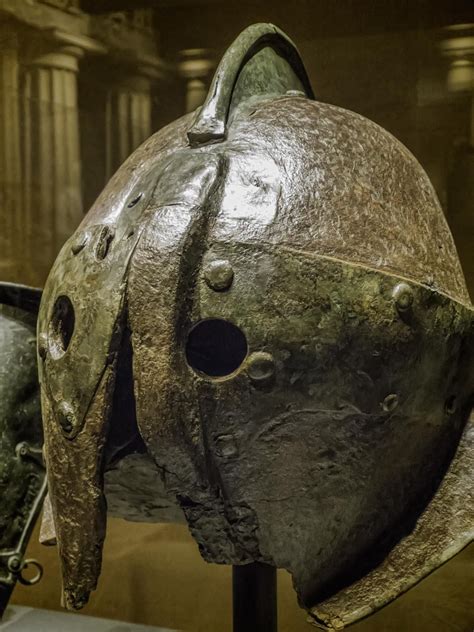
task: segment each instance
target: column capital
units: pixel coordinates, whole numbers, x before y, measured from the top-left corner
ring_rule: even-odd
[[[107,53],[107,48],[100,42],[86,35],[67,32],[60,29],[53,28],[43,31],[51,40],[59,45],[70,46],[79,49],[84,53],[103,55]]]
[[[183,49],[179,54],[177,64],[177,68],[180,75],[186,82],[186,95],[185,100],[187,113],[193,111],[198,107],[202,105],[205,99],[207,89],[206,88],[208,78],[215,65],[210,49],[204,49]]]
[[[443,29],[443,40],[440,46],[443,54],[448,57],[455,58],[469,57],[474,58],[474,23],[472,24],[465,24],[449,26]]]
[[[171,66],[158,57],[151,55],[143,55],[138,57],[132,62],[135,69],[136,74],[140,76],[145,77],[151,80],[157,80],[162,79],[170,74],[171,70]]]
[[[201,49],[184,49],[179,52],[177,64],[178,71],[181,76],[187,80],[198,79],[202,80],[206,79],[215,66],[215,64],[211,49],[199,48]]]
[[[448,27],[443,29],[442,36],[443,38],[440,44],[440,50],[443,56],[449,59],[450,65],[447,80],[447,84],[449,92],[460,92],[467,91],[469,92],[474,90],[474,24],[462,24]]]
[[[103,55],[107,52],[105,47],[91,38],[84,35],[71,33],[55,28],[48,28],[40,31],[42,37],[33,39],[25,50],[25,54],[24,63],[31,66],[55,68],[71,71],[77,73],[79,60],[87,53],[99,55]]]

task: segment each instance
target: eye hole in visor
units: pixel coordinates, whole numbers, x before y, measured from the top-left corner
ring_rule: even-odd
[[[248,349],[246,337],[239,327],[226,320],[220,319],[206,319],[195,324],[189,332],[185,348],[187,362],[193,370],[211,377],[223,377],[231,374],[238,369],[246,357]]]

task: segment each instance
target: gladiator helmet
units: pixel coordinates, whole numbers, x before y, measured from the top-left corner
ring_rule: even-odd
[[[376,124],[359,115],[316,100],[295,45],[273,24],[256,24],[243,31],[221,59],[203,107],[173,122],[143,143],[117,171],[56,260],[45,287],[38,324],[38,346],[48,480],[62,566],[64,601],[69,609],[84,606],[99,577],[107,510],[138,520],[161,520],[156,501],[166,494],[171,519],[185,519],[205,560],[237,565],[258,561],[291,571],[300,602],[319,626],[337,630],[389,602],[472,540],[472,428],[468,423],[473,391],[473,313],[454,243],[431,183],[419,163],[401,143]]]

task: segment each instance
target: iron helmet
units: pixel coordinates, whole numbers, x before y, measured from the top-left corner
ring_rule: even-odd
[[[40,290],[16,284],[0,282],[0,491],[1,495],[0,514],[0,621],[17,581],[26,585],[36,583],[42,576],[42,567],[36,560],[24,559],[28,542],[39,514],[46,491],[46,474],[41,451],[43,441],[36,359],[36,320],[41,294]],[[22,574],[29,565],[35,567],[36,572],[30,580]]]
[[[115,511],[136,519],[158,519],[151,508],[165,490],[187,522],[205,560],[227,564],[262,562],[290,570],[301,604],[310,611],[316,624],[336,630],[382,606],[472,540],[472,492],[467,483],[472,470],[472,428],[466,425],[472,403],[473,313],[453,241],[429,178],[409,151],[386,131],[360,115],[316,100],[294,44],[275,26],[260,23],[245,30],[223,56],[203,107],[162,129],[137,149],[116,173],[54,263],[43,294],[38,329],[41,387],[49,486],[62,563],[65,605],[80,608],[97,584],[105,529],[106,494]],[[138,478],[134,493],[127,495],[134,472]],[[104,492],[104,480],[112,483],[110,496]],[[120,473],[127,473],[127,486],[120,484]]]

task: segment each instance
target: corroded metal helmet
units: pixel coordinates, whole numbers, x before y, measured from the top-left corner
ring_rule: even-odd
[[[9,283],[0,283],[0,506],[0,620],[17,581],[27,584],[36,583],[41,578],[42,568],[35,560],[25,559],[26,548],[41,507],[46,490],[46,477],[41,448],[43,443],[36,359],[36,340],[35,327],[41,292],[37,289]],[[32,579],[25,578],[21,573],[29,565],[35,566],[38,571]]]
[[[472,432],[466,425],[472,403],[473,313],[453,241],[432,186],[418,162],[393,136],[360,115],[315,100],[299,55],[290,40],[273,25],[254,25],[241,34],[222,59],[203,107],[152,135],[119,169],[57,259],[48,279],[41,306],[38,335],[47,468],[62,565],[65,604],[76,609],[85,603],[99,576],[106,515],[104,470],[114,471],[108,500],[116,512],[138,519],[158,519],[153,510],[164,487],[180,508],[206,560],[234,565],[258,560],[291,571],[301,604],[310,610],[316,623],[336,630],[386,603],[462,548],[472,537],[472,492],[469,487]]]

